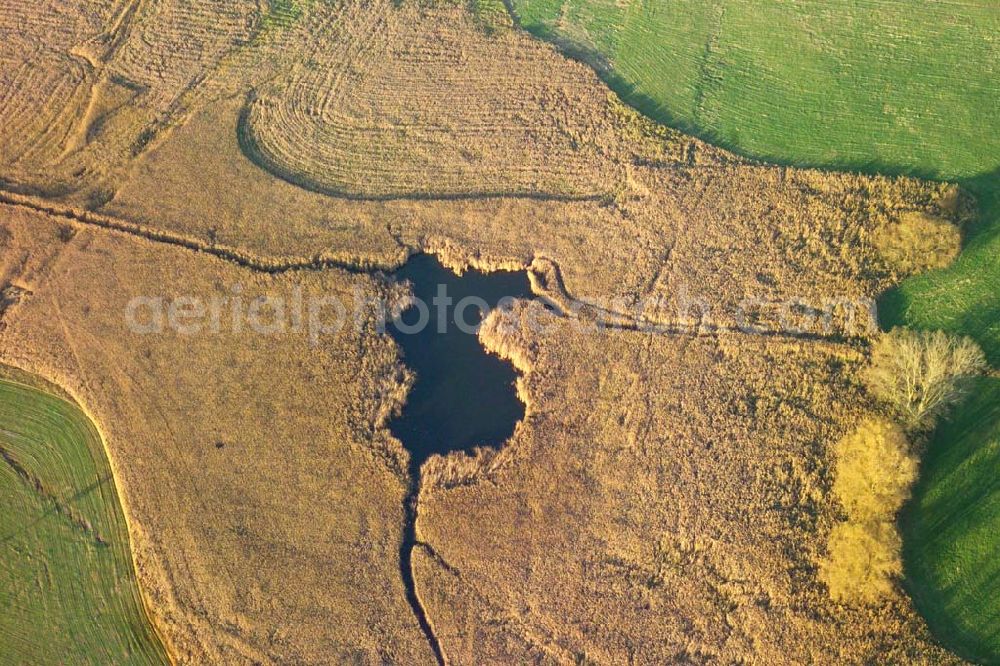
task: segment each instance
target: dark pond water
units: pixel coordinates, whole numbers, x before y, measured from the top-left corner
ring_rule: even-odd
[[[511,364],[485,351],[473,330],[482,320],[482,309],[502,306],[514,298],[533,298],[526,272],[481,272],[469,269],[461,277],[441,265],[432,255],[422,254],[412,258],[395,274],[398,280],[411,282],[414,295],[425,305],[408,308],[397,322],[390,323],[389,331],[402,349],[404,362],[418,376],[401,415],[390,424],[390,429],[412,454],[411,469],[415,472],[430,455],[469,450],[479,445],[495,446],[510,438],[516,424],[524,416],[524,406],[515,395],[516,373]]]

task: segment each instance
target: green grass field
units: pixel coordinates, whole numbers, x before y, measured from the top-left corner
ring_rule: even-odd
[[[1000,120],[1000,51],[994,42],[1000,30],[1000,14],[991,0],[962,0],[932,3],[915,0],[809,0],[764,3],[738,0],[512,0],[523,27],[541,36],[556,40],[568,50],[596,65],[624,98],[654,118],[743,153],[777,162],[912,172],[946,179],[975,177],[1000,168],[1000,138],[995,131]]]
[[[946,330],[972,336],[982,344],[993,366],[1000,366],[1000,43],[1000,7],[992,0],[958,0],[930,3],[923,0],[806,0],[762,3],[744,0],[511,0],[522,27],[557,44],[567,53],[591,64],[621,97],[651,117],[738,153],[778,163],[956,180],[980,200],[980,222],[966,232],[965,251],[951,268],[911,279],[882,298],[880,313],[882,324]],[[908,585],[936,635],[956,652],[1000,664],[1000,592],[996,557],[1000,550],[1000,493],[997,434],[1000,430],[1000,390],[994,381],[937,434],[905,525]]]
[[[56,396],[10,381],[0,381],[0,539],[0,662],[15,664],[163,664],[169,662],[144,613],[132,565],[125,523],[100,437],[87,417],[75,406]]]

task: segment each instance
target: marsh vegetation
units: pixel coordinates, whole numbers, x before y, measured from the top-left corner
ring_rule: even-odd
[[[939,242],[958,232],[919,215],[882,229],[873,239],[894,266],[929,270],[884,293],[879,302],[881,322],[887,329],[900,325],[974,338],[994,366],[1000,361],[1000,304],[998,293],[1000,242],[1000,91],[992,74],[1000,64],[993,37],[1000,29],[1000,16],[995,7],[977,0],[961,0],[942,5],[892,0],[853,0],[833,6],[815,1],[761,4],[742,0],[707,3],[678,0],[664,3],[512,0],[522,26],[593,66],[624,99],[651,117],[745,155],[782,163],[885,173],[904,173],[957,181],[978,200],[964,217],[962,253],[949,265],[955,246]],[[982,403],[982,393],[996,396],[996,380],[981,380],[978,399],[962,404],[932,439],[907,529],[908,585],[939,638],[962,653],[987,661],[1000,659],[996,604],[978,601],[1000,590],[996,583],[984,583],[981,572],[992,567],[985,553],[997,548],[998,521],[990,511],[975,513],[983,522],[975,523],[958,507],[997,502],[1000,492],[959,482],[954,472],[958,464],[977,468],[994,457],[993,412]],[[948,530],[956,545],[951,550],[927,528],[948,514],[959,526]],[[948,193],[940,201],[945,208],[963,207],[962,200]],[[917,240],[911,230],[937,227],[937,232]],[[972,629],[974,615],[988,618]],[[941,498],[932,510],[930,496]]]

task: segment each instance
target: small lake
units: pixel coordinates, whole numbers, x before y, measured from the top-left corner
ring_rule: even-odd
[[[434,454],[471,450],[477,446],[498,446],[511,436],[517,423],[524,415],[524,405],[517,397],[515,387],[517,375],[511,364],[487,352],[480,343],[475,331],[483,318],[483,308],[493,309],[515,298],[533,299],[526,271],[502,271],[486,273],[470,269],[460,276],[445,267],[432,255],[422,254],[413,257],[394,275],[398,281],[410,281],[414,295],[421,303],[406,310],[397,321],[389,323],[388,330],[402,349],[404,362],[417,376],[400,416],[390,423],[390,430],[411,453],[411,472],[417,475],[421,464]]]

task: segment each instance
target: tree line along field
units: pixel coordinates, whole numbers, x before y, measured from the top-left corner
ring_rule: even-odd
[[[684,129],[738,153],[781,163],[888,173],[906,173],[957,181],[978,198],[980,219],[965,231],[965,250],[951,267],[909,279],[880,299],[880,320],[885,327],[902,325],[970,335],[980,343],[994,367],[1000,359],[1000,116],[1000,50],[996,45],[1000,16],[995,4],[974,0],[930,4],[911,0],[857,0],[834,4],[818,1],[761,4],[742,0],[693,1],[513,0],[513,8],[522,26],[592,65],[623,98],[656,120]],[[908,586],[937,636],[960,654],[987,661],[1000,659],[1000,582],[993,557],[1000,542],[1000,490],[990,481],[995,473],[1000,412],[1000,381],[986,379],[978,399],[962,408],[935,436],[923,466],[922,479],[905,521]]]
[[[133,568],[124,520],[101,439],[89,420],[77,407],[54,395],[7,379],[0,379],[0,505],[0,546],[5,554],[0,560],[0,638],[4,663],[167,664],[167,658],[144,612]]]

